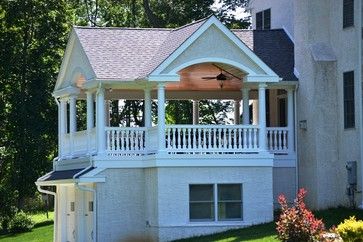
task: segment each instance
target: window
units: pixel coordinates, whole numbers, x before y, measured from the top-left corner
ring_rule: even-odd
[[[218,194],[218,220],[241,220],[242,218],[242,189],[241,184],[221,184],[217,186]]]
[[[93,201],[89,201],[88,206],[88,210],[91,212],[95,211],[94,210],[94,205]]]
[[[343,28],[345,28],[350,27],[354,25],[354,0],[343,0]]]
[[[256,29],[259,30],[266,30],[271,29],[271,9],[269,9],[259,12],[256,13]]]
[[[190,185],[189,188],[189,213],[191,221],[213,221],[220,220],[218,221],[231,220],[242,220],[242,184],[219,184],[215,186],[211,184],[206,185]],[[214,189],[216,189],[216,195],[214,190]]]
[[[213,221],[215,216],[214,213],[214,189],[213,185],[190,185],[189,190],[189,195],[190,203],[189,205],[190,209],[189,214],[190,212],[190,220],[193,221]]]
[[[355,113],[354,92],[354,73],[355,72],[351,71],[350,72],[346,72],[343,74],[344,90],[344,128],[354,128],[355,126]]]

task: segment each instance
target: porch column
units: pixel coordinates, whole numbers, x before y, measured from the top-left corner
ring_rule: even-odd
[[[292,89],[288,89],[287,92],[287,118],[288,136],[288,148],[289,152],[293,152],[294,150],[294,105],[293,91]]]
[[[87,142],[87,148],[89,155],[91,152],[91,130],[94,126],[94,110],[93,95],[92,91],[86,91],[87,103]]]
[[[241,100],[234,100],[234,124],[236,125],[240,124],[240,104]]]
[[[253,100],[252,105],[252,124],[254,125],[258,125],[258,113],[259,111],[258,100]]]
[[[244,88],[242,89],[243,105],[243,117],[242,115],[243,121],[243,125],[249,125],[250,123],[249,103],[249,93],[250,89],[246,88]]]
[[[103,87],[100,87],[97,92],[97,98],[96,102],[97,106],[96,111],[96,116],[97,136],[97,146],[98,154],[101,155],[105,153],[106,145],[105,123],[105,103],[104,105],[105,97],[105,92]]]
[[[70,141],[70,151],[71,155],[73,155],[74,149],[74,134],[77,130],[77,126],[76,109],[76,97],[77,96],[73,95],[69,97],[70,110],[69,108],[70,116],[69,123]]]
[[[64,155],[64,137],[67,132],[67,98],[66,100],[63,96],[61,99],[60,97],[59,116],[59,157],[65,156]]]
[[[262,150],[266,150],[266,99],[265,101],[266,87],[267,85],[263,83],[262,82],[259,86],[258,92],[259,92],[258,96],[259,100],[258,101],[259,111],[258,116],[259,114],[259,148]]]
[[[152,127],[152,104],[151,93],[151,89],[149,88],[148,88],[144,89],[144,125],[144,126],[150,128],[148,127]]]
[[[166,147],[165,146],[165,84],[163,83],[159,83],[158,86],[158,132],[159,148],[159,152],[160,152],[164,151]]]
[[[199,100],[192,100],[193,104],[193,125],[195,125],[199,124]]]

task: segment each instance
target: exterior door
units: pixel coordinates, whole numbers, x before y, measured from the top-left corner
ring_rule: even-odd
[[[85,236],[87,241],[90,242],[94,241],[94,231],[93,226],[94,206],[93,197],[92,193],[88,192],[86,192],[85,199],[85,206],[84,204],[85,212],[85,220],[86,224],[85,228],[86,232],[86,236]]]
[[[75,223],[75,199],[74,188],[72,187],[68,187],[67,190],[68,190],[67,203],[67,242],[75,242],[76,238]]]

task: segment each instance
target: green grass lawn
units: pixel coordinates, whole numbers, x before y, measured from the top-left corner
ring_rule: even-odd
[[[260,225],[252,226],[248,228],[232,230],[208,236],[204,236],[181,240],[178,242],[236,242],[243,241],[254,242],[258,241],[265,242],[277,242],[275,227],[275,223],[269,223]],[[50,219],[46,220],[45,214],[37,214],[32,216],[32,218],[36,223],[35,228],[30,232],[11,235],[12,234],[0,236],[0,242],[47,242],[52,241],[53,233],[53,226]],[[331,227],[333,225],[337,225],[344,220],[344,219],[354,215],[358,219],[363,220],[363,210],[355,210],[344,208],[336,208],[315,212],[315,215],[323,220],[327,228]],[[49,218],[53,218],[53,213],[51,213]]]

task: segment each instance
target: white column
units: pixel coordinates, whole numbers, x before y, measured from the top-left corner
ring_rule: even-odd
[[[266,90],[266,84],[262,83],[263,84],[259,84],[259,87],[258,92],[259,92],[258,96],[259,116],[259,148],[262,150],[266,150],[266,104],[265,96]]]
[[[288,136],[288,148],[289,152],[293,152],[294,150],[294,110],[293,91],[292,89],[288,89],[287,92],[287,118]]]
[[[87,101],[87,140],[87,146],[88,152],[90,155],[91,151],[91,130],[94,126],[94,107],[93,98],[93,94],[91,91],[87,91],[86,93]]]
[[[236,125],[240,124],[240,104],[241,100],[234,100],[234,124]]]
[[[243,113],[242,117],[243,121],[242,123],[245,125],[249,125],[250,123],[249,103],[249,93],[250,89],[246,88],[244,88],[242,89],[243,105]]]
[[[97,107],[96,114],[97,144],[97,150],[99,155],[101,155],[105,153],[106,145],[105,121],[105,111],[104,104],[105,96],[104,98],[105,93],[104,88],[100,87],[97,92],[97,96],[96,103]]]
[[[199,123],[199,100],[192,100],[193,106],[193,125],[198,125]]]
[[[165,84],[163,83],[159,83],[158,86],[158,132],[159,148],[159,152],[161,152],[165,150]]]
[[[259,111],[258,100],[253,100],[252,105],[252,124],[254,125],[258,125],[258,115]]]
[[[65,98],[61,98],[60,100],[59,111],[59,152],[59,157],[61,157],[65,155],[64,152],[64,137],[67,132],[67,101]]]
[[[105,126],[108,126],[109,128],[110,124],[110,116],[111,118],[110,111],[110,102],[111,101],[107,100],[104,102],[105,114]]]
[[[151,92],[150,88],[146,88],[144,91],[144,126],[147,127],[152,127],[152,105]]]
[[[77,130],[77,126],[76,109],[76,96],[72,95],[69,99],[70,110],[69,108],[70,116],[69,122],[70,140],[70,151],[71,155],[73,155],[74,149],[74,134]]]

